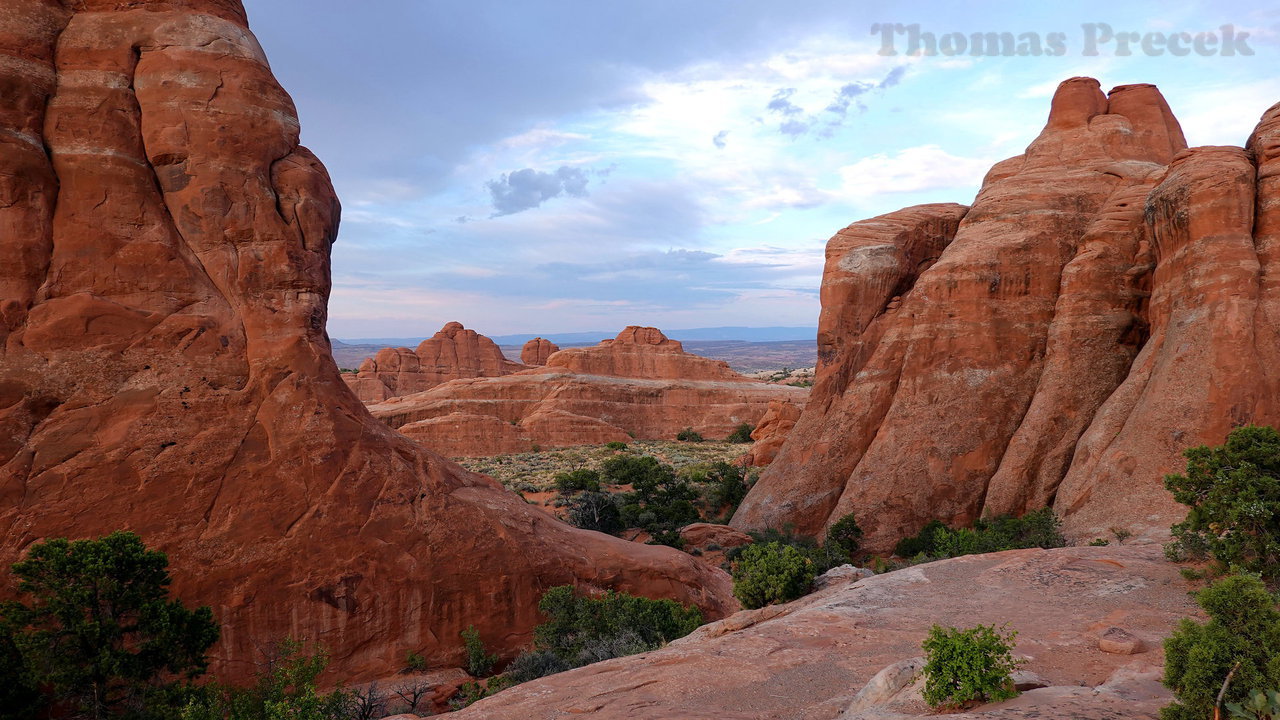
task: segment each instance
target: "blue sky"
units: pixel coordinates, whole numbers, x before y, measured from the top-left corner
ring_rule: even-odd
[[[909,3],[755,0],[521,0],[517,2],[432,0],[245,0],[251,24],[301,115],[304,142],[327,164],[344,205],[343,225],[335,250],[329,329],[334,338],[427,336],[452,319],[488,334],[613,330],[632,323],[668,327],[815,325],[825,240],[853,221],[921,202],[970,202],[990,164],[1021,152],[1042,127],[1056,83],[1075,74],[1097,77],[1105,89],[1135,81],[1159,84],[1193,145],[1242,144],[1264,109],[1280,100],[1280,8],[1240,2]],[[914,24],[936,36],[992,32],[1033,33],[1047,46],[1049,33],[1062,33],[1065,52],[1057,56],[906,55],[906,36],[896,36],[895,55],[885,55],[876,23]],[[1087,23],[1105,23],[1116,33],[1220,33],[1225,23],[1244,33],[1252,56],[1148,55],[1139,47],[1124,57],[1113,39],[1086,56]]]

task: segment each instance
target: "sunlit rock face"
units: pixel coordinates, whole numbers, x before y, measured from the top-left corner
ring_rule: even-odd
[[[733,519],[736,527],[794,526],[813,534],[847,513],[855,513],[872,550],[883,551],[933,518],[964,525],[985,514],[1017,513],[1051,504],[1064,518],[1069,534],[1091,538],[1115,525],[1158,534],[1181,515],[1161,483],[1164,474],[1182,467],[1181,451],[1191,445],[1220,442],[1234,424],[1278,422],[1280,293],[1267,266],[1276,263],[1280,109],[1270,109],[1250,139],[1247,148],[1187,148],[1177,122],[1155,86],[1130,84],[1104,95],[1093,78],[1072,78],[1058,87],[1045,129],[1024,154],[993,166],[971,208],[954,205],[917,206],[852,225],[830,240],[823,283],[818,375],[813,395],[789,440]]]

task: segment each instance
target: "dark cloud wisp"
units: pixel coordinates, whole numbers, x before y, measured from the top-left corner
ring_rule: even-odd
[[[561,195],[584,197],[587,193],[588,176],[582,169],[563,166],[554,172],[543,172],[528,168],[515,171],[485,183],[489,191],[494,209],[494,217],[512,214],[535,208],[547,201]]]
[[[861,112],[867,108],[858,98],[874,90],[883,90],[899,85],[905,73],[906,65],[895,66],[880,82],[853,81],[841,87],[832,101],[821,113],[809,114],[789,100],[796,93],[796,88],[782,88],[775,92],[766,107],[767,111],[780,117],[778,132],[795,139],[813,130],[819,138],[830,138],[845,121],[852,105]]]

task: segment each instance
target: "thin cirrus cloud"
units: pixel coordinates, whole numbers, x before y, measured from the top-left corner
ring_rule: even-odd
[[[892,88],[900,83],[907,71],[907,65],[897,65],[880,81],[855,81],[844,84],[836,91],[835,96],[820,112],[810,113],[791,99],[798,93],[795,87],[781,88],[774,93],[766,107],[766,111],[780,118],[778,132],[795,139],[812,131],[821,139],[831,138],[847,119],[851,105],[864,112],[868,107],[858,98],[872,91]]]

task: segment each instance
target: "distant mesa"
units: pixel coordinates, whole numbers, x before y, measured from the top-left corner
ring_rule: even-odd
[[[500,376],[523,370],[526,366],[506,360],[501,350],[492,340],[455,322],[449,322],[433,336],[421,342],[415,351],[405,348],[385,348],[363,362],[356,374],[344,373],[343,378],[363,403],[372,403],[429,389],[447,381],[463,378]]]
[[[648,379],[719,380],[743,381],[747,378],[731,370],[727,363],[687,353],[680,342],[669,338],[659,329],[652,327],[629,326],[611,340],[605,340],[593,347],[571,348],[559,351],[545,362],[546,366],[586,374]]]
[[[474,377],[441,384],[425,391],[391,398],[369,405],[372,413],[411,438],[449,457],[479,456],[636,439],[671,439],[688,426],[710,439],[724,439],[741,423],[758,424],[773,405],[791,407],[797,416],[809,393],[805,389],[762,382],[733,372],[726,363],[687,353],[679,342],[669,339],[658,328],[629,326],[615,337],[588,348],[569,348],[550,354],[544,366],[496,377]]]
[[[521,362],[528,366],[542,366],[546,364],[549,357],[560,350],[559,346],[547,339],[537,337],[526,342],[521,351]]]

